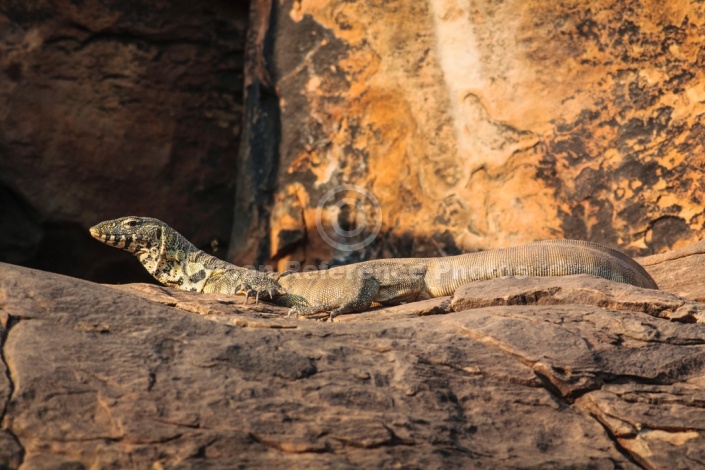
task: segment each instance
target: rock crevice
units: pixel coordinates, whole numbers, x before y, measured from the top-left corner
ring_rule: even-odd
[[[242,298],[199,294],[146,285],[101,286],[71,278],[0,264],[0,308],[6,318],[20,319],[3,338],[3,359],[11,365],[0,381],[12,380],[12,393],[4,397],[5,411],[0,464],[41,468],[63,465],[113,467],[136,466],[195,467],[202,465],[305,468],[348,464],[368,468],[413,467],[458,468],[576,466],[637,468],[684,467],[705,459],[705,332],[698,302],[586,276],[534,279],[506,278],[466,285],[453,296],[341,316],[335,323],[286,318],[286,309],[264,303],[243,305]],[[646,304],[675,307],[679,302],[693,305],[695,324]],[[697,298],[703,295],[701,281],[685,287]],[[670,261],[674,272],[688,257]]]
[[[9,413],[9,408],[16,389],[13,379],[12,371],[6,357],[4,348],[11,330],[19,321],[0,308],[0,366],[3,370],[3,376],[0,382],[6,382],[0,387],[3,400],[0,412],[0,424],[3,435],[0,439],[5,442],[0,442],[0,463],[5,464],[10,467],[19,468],[24,460],[25,450],[18,436],[14,434],[11,427],[6,419]]]

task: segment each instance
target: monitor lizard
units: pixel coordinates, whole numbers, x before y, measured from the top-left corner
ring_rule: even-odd
[[[158,281],[166,285],[196,292],[236,293],[245,292],[245,303],[252,294],[257,302],[261,295],[267,296],[279,305],[290,307],[289,314],[306,315],[329,311],[331,321],[339,314],[365,311],[373,304],[386,305],[450,295],[460,286],[473,281],[508,276],[553,276],[579,274],[590,274],[644,288],[657,289],[657,285],[641,265],[621,252],[595,243],[575,240],[547,240],[511,247],[445,257],[425,258],[396,258],[367,261],[325,270],[301,272],[267,273],[230,264],[200,250],[164,222],[149,217],[125,217],[99,223],[90,229],[91,235],[103,243],[131,252]]]

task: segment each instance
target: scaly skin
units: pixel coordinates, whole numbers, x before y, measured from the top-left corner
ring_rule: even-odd
[[[574,240],[547,240],[509,248],[491,250],[448,257],[392,259],[375,260],[319,271],[285,274],[277,279],[288,294],[276,299],[277,303],[292,307],[294,313],[311,314],[325,310],[332,310],[332,319],[338,314],[365,311],[372,303],[388,305],[409,301],[452,295],[460,286],[474,281],[509,276],[555,276],[579,274],[591,274],[611,280],[635,285],[639,287],[657,289],[657,285],[643,267],[623,253],[594,243]]]
[[[245,292],[245,304],[252,293],[255,297],[257,302],[263,293],[271,298],[285,293],[279,284],[264,273],[236,266],[209,255],[196,247],[166,224],[156,219],[143,217],[126,217],[99,223],[90,229],[91,235],[98,240],[111,246],[125,250],[134,254],[152,276],[165,285],[191,291],[207,293],[234,293]]]
[[[234,287],[241,285],[247,290],[258,293],[270,291],[276,304],[291,307],[290,313],[307,315],[329,310],[331,320],[340,314],[365,311],[374,303],[384,305],[449,295],[462,285],[473,281],[514,275],[535,276],[553,276],[579,274],[590,274],[644,288],[658,289],[656,283],[638,263],[620,252],[594,243],[570,240],[549,240],[514,247],[440,258],[412,258],[375,260],[319,271],[296,273],[260,273],[235,266],[203,253],[162,222],[155,219],[130,217],[101,223],[91,229],[91,234],[101,241],[135,253],[146,268],[161,282],[175,287],[202,292],[233,292]],[[127,244],[127,238],[147,247],[135,252],[132,243]]]

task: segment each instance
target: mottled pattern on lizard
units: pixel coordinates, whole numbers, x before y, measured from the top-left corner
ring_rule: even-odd
[[[156,246],[159,233],[170,235],[161,244],[163,251],[150,257],[143,256],[140,260],[157,279],[166,284],[185,289],[207,292],[229,292],[246,276],[250,290],[263,292],[268,280],[273,283],[274,301],[280,305],[291,307],[290,313],[307,315],[329,310],[331,319],[340,314],[364,311],[374,304],[384,305],[449,295],[462,285],[473,281],[508,276],[553,276],[579,274],[590,274],[644,288],[658,289],[656,283],[639,264],[621,252],[595,243],[571,240],[549,240],[513,247],[447,257],[427,258],[381,259],[332,268],[328,270],[297,273],[262,273],[246,270],[209,256],[197,249],[167,225],[155,219],[131,217],[101,223],[91,229],[92,235],[99,240],[130,251],[130,246],[122,246],[116,237],[133,237]],[[168,283],[157,275],[163,271],[153,267],[164,255],[175,261],[167,263],[172,273],[167,278],[176,278],[182,281]],[[211,270],[218,270],[216,281],[201,290],[192,288],[194,284],[213,277]],[[187,243],[189,257],[175,256],[171,251],[183,251]],[[204,257],[212,258],[214,264],[200,262]],[[118,233],[114,227],[121,227]]]
[[[275,280],[263,273],[233,265],[208,254],[196,247],[177,232],[160,220],[144,217],[125,217],[100,223],[90,229],[91,236],[108,245],[133,253],[152,276],[163,284],[185,290],[207,293],[245,293],[245,303],[250,295],[254,295],[257,302],[264,293],[271,298],[286,293]]]

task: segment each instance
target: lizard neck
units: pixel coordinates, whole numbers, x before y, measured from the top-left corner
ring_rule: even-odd
[[[134,253],[147,271],[158,281],[168,286],[177,287],[188,289],[189,287],[185,285],[186,279],[186,267],[189,262],[190,254],[199,250],[179,234],[166,226],[158,239]]]
[[[214,272],[224,270],[241,272],[246,270],[212,256],[199,249],[177,232],[166,226],[161,237],[157,242],[150,245],[135,253],[142,264],[153,277],[161,283],[165,285],[191,291],[202,292]]]

